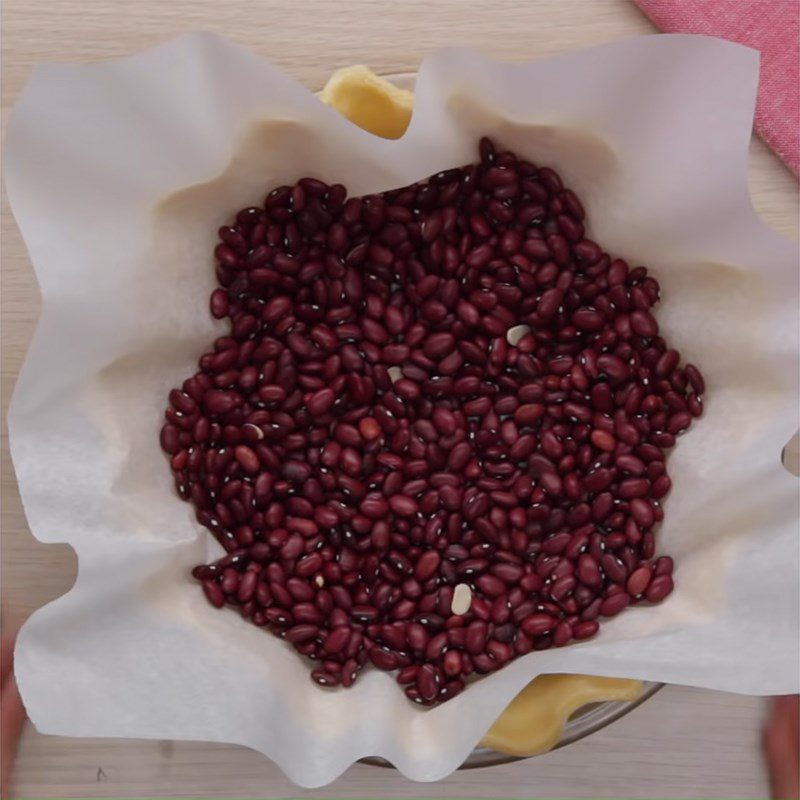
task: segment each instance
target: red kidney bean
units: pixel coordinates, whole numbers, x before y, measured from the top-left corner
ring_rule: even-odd
[[[627,580],[628,571],[622,562],[616,557],[607,553],[601,556],[601,564],[603,571],[610,579],[616,583],[623,583]]]
[[[416,679],[419,668],[417,665],[411,665],[402,668],[397,674],[396,680],[401,685],[407,685],[413,683]]]
[[[222,607],[225,602],[225,597],[219,584],[212,580],[203,580],[202,586],[205,596],[212,605],[218,608]]]
[[[286,630],[286,639],[294,644],[302,643],[316,638],[319,633],[319,629],[316,625],[308,624],[299,624],[291,627]]]
[[[526,617],[522,621],[520,626],[522,631],[530,636],[537,636],[548,632],[554,628],[557,624],[558,620],[550,615],[537,613]]]
[[[657,559],[654,566],[654,575],[657,577],[661,575],[671,575],[673,570],[673,559],[668,556],[664,556]]]
[[[559,603],[561,603],[571,594],[576,585],[576,579],[570,574],[557,578],[552,585],[550,593],[551,597]]]
[[[463,663],[461,653],[455,649],[447,651],[444,655],[442,663],[442,668],[446,676],[453,678],[461,675],[463,668]]]
[[[390,497],[388,501],[388,505],[394,513],[402,517],[407,517],[412,516],[417,513],[418,505],[414,498],[407,495],[399,494],[395,494]]]
[[[351,633],[349,628],[345,627],[336,627],[328,634],[323,643],[323,647],[325,651],[332,655],[340,652],[345,648],[349,641]]]
[[[703,377],[699,370],[693,364],[687,364],[684,369],[686,377],[694,391],[699,396],[705,394],[705,382]]]
[[[372,663],[379,669],[386,671],[391,671],[397,668],[399,661],[396,655],[390,651],[377,647],[373,647],[367,652]]]
[[[505,593],[506,589],[504,582],[497,577],[487,574],[483,574],[475,580],[476,587],[485,595],[492,598],[498,597]]]
[[[321,686],[332,687],[338,686],[340,682],[340,678],[332,673],[319,669],[314,669],[311,674],[312,679]]]
[[[640,528],[648,528],[652,526],[654,522],[653,507],[647,500],[641,497],[637,497],[631,501],[629,506],[632,516]]]
[[[631,454],[620,454],[616,459],[616,466],[627,473],[636,476],[642,475],[645,471],[646,468],[644,463],[638,458]]]
[[[620,482],[617,491],[619,497],[623,499],[642,498],[652,493],[651,484],[644,478],[631,478]]]
[[[602,467],[593,470],[586,475],[583,480],[583,485],[586,490],[590,492],[598,492],[603,490],[609,486],[612,482],[614,477],[612,470]]]
[[[426,581],[436,573],[442,558],[436,550],[431,550],[424,553],[418,560],[414,569],[414,576],[419,581]]]
[[[671,479],[665,474],[661,474],[660,476],[656,477],[651,486],[651,495],[656,500],[661,500],[671,490]]]
[[[318,553],[315,552],[300,559],[295,566],[295,573],[301,577],[308,577],[312,575],[322,567],[323,561],[322,556]]]
[[[581,554],[578,559],[577,577],[586,586],[592,588],[597,588],[603,585],[603,581],[602,574],[596,560],[590,554]]]
[[[627,380],[630,374],[630,370],[623,360],[617,356],[609,353],[603,353],[597,357],[597,365],[600,372],[608,377],[612,384],[619,384]],[[599,384],[600,387],[605,384]]]
[[[684,431],[691,424],[692,418],[691,414],[687,412],[678,412],[670,417],[667,423],[666,429],[669,434],[678,434]]]
[[[447,646],[448,642],[448,633],[444,631],[437,634],[430,639],[425,649],[425,658],[430,661],[435,662],[439,660]]]
[[[658,325],[654,317],[646,310],[634,310],[630,316],[630,321],[633,332],[642,337],[651,338],[658,335]]]
[[[652,309],[660,289],[642,266],[632,269],[584,237],[585,209],[552,169],[535,167],[481,140],[481,164],[438,173],[428,182],[365,198],[346,199],[346,189],[309,178],[272,191],[262,208],[246,208],[219,231],[217,287],[209,301],[211,314],[231,327],[199,361],[200,370],[171,393],[160,436],[180,496],[195,503],[198,518],[229,553],[222,560],[193,570],[212,606],[238,605],[241,615],[291,641],[299,652],[321,660],[311,677],[322,686],[351,685],[365,662],[394,671],[412,699],[423,704],[446,700],[464,688],[463,676],[493,671],[516,655],[589,637],[597,631],[597,618],[617,614],[634,598],[656,603],[672,591],[672,559],[662,556],[651,565],[662,500],[670,488],[664,452],[701,412],[705,381],[661,337]],[[457,581],[466,581],[473,596],[463,616],[450,614]],[[520,338],[506,333],[521,324],[530,330]]]
[[[645,597],[648,602],[653,603],[660,602],[668,596],[674,589],[673,577],[669,574],[662,574],[655,577],[650,584],[646,591]]]
[[[607,617],[614,616],[622,611],[630,602],[630,596],[625,592],[612,595],[603,600],[600,606],[600,614]]]
[[[557,496],[561,494],[563,487],[563,481],[555,471],[549,470],[541,474],[539,481],[542,488],[551,496]]]
[[[672,373],[676,368],[679,362],[680,357],[678,351],[671,349],[664,352],[657,361],[654,368],[654,373],[657,377],[662,378]]]
[[[631,573],[626,582],[626,588],[629,594],[634,597],[638,596],[644,593],[650,583],[652,575],[652,568],[648,565],[644,565],[639,567]]]
[[[611,434],[602,430],[596,429],[592,431],[590,438],[595,447],[606,452],[614,452],[617,442]]]
[[[473,655],[483,652],[487,641],[488,629],[486,623],[482,621],[474,621],[467,627],[466,640],[465,644],[467,652]]]
[[[429,663],[425,663],[419,668],[416,679],[416,683],[419,694],[422,699],[429,702],[434,700],[438,693],[440,680],[438,671],[435,666]]]
[[[572,634],[574,639],[579,640],[585,639],[595,635],[599,628],[599,623],[596,621],[582,621],[575,624],[572,628]]]

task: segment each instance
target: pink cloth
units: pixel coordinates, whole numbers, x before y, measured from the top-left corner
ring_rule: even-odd
[[[667,32],[694,33],[718,36],[753,48],[761,52],[761,67],[755,126],[758,133],[797,176],[800,166],[800,2],[796,0],[634,0],[659,28]]]

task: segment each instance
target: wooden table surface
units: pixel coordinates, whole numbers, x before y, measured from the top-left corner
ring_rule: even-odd
[[[330,787],[318,792],[299,791],[263,756],[247,749],[216,744],[74,739],[41,736],[29,728],[24,736],[17,764],[16,797],[145,796],[245,797],[328,796],[615,797],[766,797],[767,789],[759,752],[759,732],[764,703],[761,699],[670,686],[631,715],[584,741],[546,756],[491,769],[458,772],[436,787],[409,782],[394,772],[356,765]],[[94,61],[127,55],[189,30],[214,30],[251,48],[312,88],[321,88],[331,70],[359,61],[382,73],[412,72],[422,57],[443,45],[466,44],[500,59],[519,60],[544,57],[603,42],[653,32],[653,27],[629,0],[435,0],[305,0],[298,2],[259,0],[4,0],[2,6],[4,79],[2,89],[2,125],[35,64],[47,61]],[[2,445],[2,588],[4,625],[9,629],[37,608],[66,591],[73,581],[76,561],[69,547],[37,544],[27,529],[9,457],[4,423]],[[2,219],[2,419],[38,313],[38,293],[28,258],[3,194]],[[751,147],[751,190],[756,209],[778,231],[797,238],[798,203],[796,182],[775,156],[756,138]]]

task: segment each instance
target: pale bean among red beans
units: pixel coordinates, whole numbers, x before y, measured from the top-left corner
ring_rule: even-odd
[[[344,187],[309,178],[271,191],[262,207],[245,208],[220,233],[211,314],[230,328],[199,361],[200,371],[171,392],[160,444],[169,457],[177,490],[228,554],[193,571],[211,605],[236,607],[243,617],[285,639],[315,663],[311,678],[325,687],[350,686],[365,665],[394,672],[412,701],[428,705],[457,695],[472,675],[493,672],[519,655],[593,637],[602,618],[614,616],[631,604],[661,602],[673,589],[672,558],[655,556],[655,528],[663,518],[661,502],[670,489],[665,452],[703,411],[704,377],[663,340],[652,312],[660,287],[645,269],[611,257],[586,236],[584,207],[553,170],[521,160],[482,139],[479,164],[443,171],[422,183],[377,195],[347,199]],[[451,608],[458,584],[468,585],[472,602],[461,615]]]

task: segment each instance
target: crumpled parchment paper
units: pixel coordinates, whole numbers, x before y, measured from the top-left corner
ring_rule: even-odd
[[[745,168],[758,73],[758,53],[720,40],[687,36],[645,36],[548,60],[516,65],[499,64],[465,50],[443,50],[421,63],[414,116],[407,134],[396,142],[379,139],[357,129],[263,59],[213,35],[190,35],[111,64],[40,66],[18,102],[7,131],[7,188],[42,290],[42,314],[9,413],[13,458],[30,527],[39,540],[72,544],[80,560],[77,582],[67,594],[34,614],[20,634],[16,657],[17,678],[30,716],[40,732],[65,735],[213,740],[245,744],[273,758],[292,779],[307,787],[328,783],[361,756],[383,755],[414,780],[436,780],[457,767],[511,698],[541,672],[595,673],[763,694],[798,691],[798,568],[797,481],[780,467],[780,450],[797,428],[798,280],[795,247],[761,223],[749,203]],[[525,656],[441,706],[427,711],[410,704],[389,675],[369,670],[351,690],[327,691],[310,683],[307,666],[285,644],[228,612],[213,610],[187,572],[220,549],[177,496],[157,440],[167,391],[187,374],[220,329],[206,309],[214,281],[212,250],[216,228],[241,206],[259,203],[271,187],[309,174],[345,184],[352,195],[389,189],[475,159],[477,139],[486,133],[533,162],[554,166],[588,207],[590,233],[609,252],[649,266],[664,288],[658,321],[685,359],[701,366],[707,379],[706,414],[679,443],[669,461],[673,483],[658,547],[676,557],[676,592],[661,606],[633,609],[605,623],[595,641]]]

